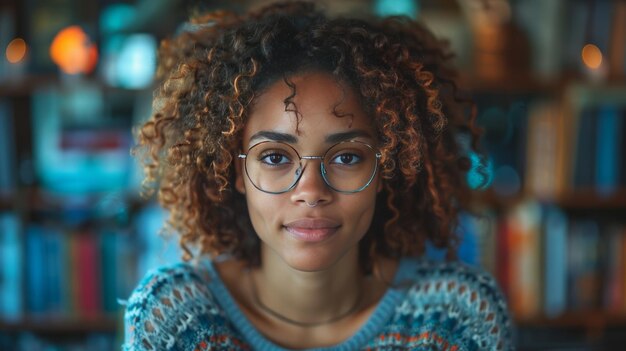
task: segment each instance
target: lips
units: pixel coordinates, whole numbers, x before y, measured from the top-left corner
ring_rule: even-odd
[[[322,218],[305,218],[289,222],[284,225],[285,230],[295,238],[299,240],[310,242],[316,242],[324,240],[336,233],[340,225],[338,222],[330,219]]]

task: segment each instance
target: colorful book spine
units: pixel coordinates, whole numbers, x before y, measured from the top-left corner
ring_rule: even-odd
[[[23,280],[22,269],[23,262],[22,258],[21,229],[20,223],[16,214],[12,212],[0,213],[0,320],[17,320],[21,317],[23,304],[22,278]]]
[[[45,261],[44,230],[40,225],[30,224],[26,230],[26,259],[25,263],[26,275],[26,305],[27,313],[33,316],[38,316],[46,313],[46,299],[47,293],[44,266],[45,268]]]
[[[617,106],[611,105],[604,105],[599,108],[597,117],[596,156],[596,169],[595,167],[596,190],[603,195],[609,195],[615,192],[619,187],[619,181],[620,163],[622,156],[622,140],[625,135],[621,135],[622,129],[623,117],[619,115],[620,112]]]
[[[509,247],[510,263],[510,308],[517,317],[534,317],[540,313],[541,285],[541,265],[540,227],[541,215],[541,208],[539,203],[530,201],[520,205],[514,209],[510,219],[511,223]]]
[[[604,280],[602,301],[604,309],[615,313],[619,313],[624,311],[626,300],[626,293],[624,283],[624,274],[626,261],[623,255],[624,243],[626,232],[621,225],[611,224],[606,229],[605,240],[602,241],[604,244],[602,257],[605,257],[603,271],[603,276]]]
[[[594,310],[600,307],[601,276],[600,271],[600,229],[598,224],[595,220],[589,219],[582,219],[573,222],[570,234],[570,244],[568,247],[568,277],[569,307],[574,310],[585,311]]]
[[[565,312],[567,308],[567,272],[568,220],[565,213],[556,206],[545,206],[544,211],[543,236],[544,244],[543,254],[544,256],[544,290],[543,309],[545,314],[550,317],[555,317]]]
[[[90,317],[99,315],[101,311],[101,272],[99,252],[97,244],[98,242],[94,233],[87,231],[86,232],[76,233],[76,250],[77,268],[76,272],[77,286],[77,302],[79,315]]]
[[[12,193],[15,189],[16,183],[14,171],[15,169],[15,156],[14,133],[11,108],[8,100],[0,99],[0,195],[8,193]]]

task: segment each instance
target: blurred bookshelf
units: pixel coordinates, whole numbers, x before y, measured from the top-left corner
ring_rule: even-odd
[[[626,1],[576,0],[532,1],[528,0],[494,1],[501,5],[485,9],[468,1],[416,1],[417,17],[451,42],[460,71],[457,84],[477,104],[477,122],[485,131],[483,145],[489,160],[490,187],[475,193],[472,203],[476,216],[464,223],[464,242],[470,247],[462,256],[492,272],[502,287],[514,317],[518,350],[595,350],[618,349],[626,343],[626,67]],[[0,350],[114,350],[121,344],[123,301],[146,270],[178,255],[163,248],[178,246],[156,235],[164,215],[151,201],[138,199],[138,171],[134,169],[128,151],[132,144],[129,128],[150,114],[151,86],[134,87],[128,82],[107,76],[110,62],[124,47],[107,48],[118,33],[147,45],[172,32],[188,14],[187,0],[177,5],[167,1],[83,2],[76,0],[13,2],[0,6],[0,47],[2,51],[13,37],[23,36],[30,45],[26,61],[12,65],[0,56]],[[47,55],[55,32],[79,22],[100,48],[100,61],[94,72],[75,75],[61,73]],[[328,9],[338,14],[371,13],[384,1],[352,0],[326,3]],[[581,61],[581,52],[585,43],[594,43],[604,55],[601,66],[592,69]],[[120,5],[116,18],[131,18],[118,32],[103,27],[101,15],[113,11],[108,5]],[[233,2],[217,1],[204,5],[208,8],[224,7],[236,10],[263,2],[250,0]],[[53,16],[57,21],[40,21]]]
[[[10,1],[0,3],[0,97],[0,350],[22,351],[53,350],[74,350],[107,351],[119,349],[123,338],[123,317],[124,303],[139,280],[150,268],[178,259],[176,245],[161,238],[158,230],[165,216],[151,200],[139,198],[139,177],[141,172],[130,157],[132,143],[131,128],[150,114],[157,39],[148,27],[126,32],[124,27],[135,20],[133,2],[28,1]],[[74,69],[85,64],[84,60],[66,62],[71,52],[84,54],[96,46],[98,51],[98,65],[81,67],[82,73],[74,73]],[[74,42],[76,52],[67,46],[60,51],[61,61],[53,63],[54,42],[63,32],[65,44]],[[22,37],[27,45],[23,57],[10,57],[20,53],[10,46]],[[133,71],[128,70],[139,57],[141,65]],[[181,18],[173,15],[164,24]]]

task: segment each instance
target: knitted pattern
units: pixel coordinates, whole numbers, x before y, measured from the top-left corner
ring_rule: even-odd
[[[401,262],[394,280],[394,287],[388,290],[369,319],[356,334],[335,346],[315,350],[435,350],[466,351],[483,350],[512,350],[510,321],[505,303],[493,278],[481,270],[458,263],[438,263],[422,260],[404,258]],[[267,339],[257,331],[238,308],[209,259],[203,259],[202,263],[180,263],[153,270],[142,280],[127,302],[125,317],[125,341],[123,351],[166,350],[286,350]]]

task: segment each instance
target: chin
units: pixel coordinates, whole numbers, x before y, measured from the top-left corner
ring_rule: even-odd
[[[341,257],[336,253],[332,254],[328,252],[322,253],[313,251],[311,252],[295,252],[291,254],[283,256],[283,259],[287,265],[289,265],[292,269],[304,272],[320,272],[329,269],[339,262]]]

